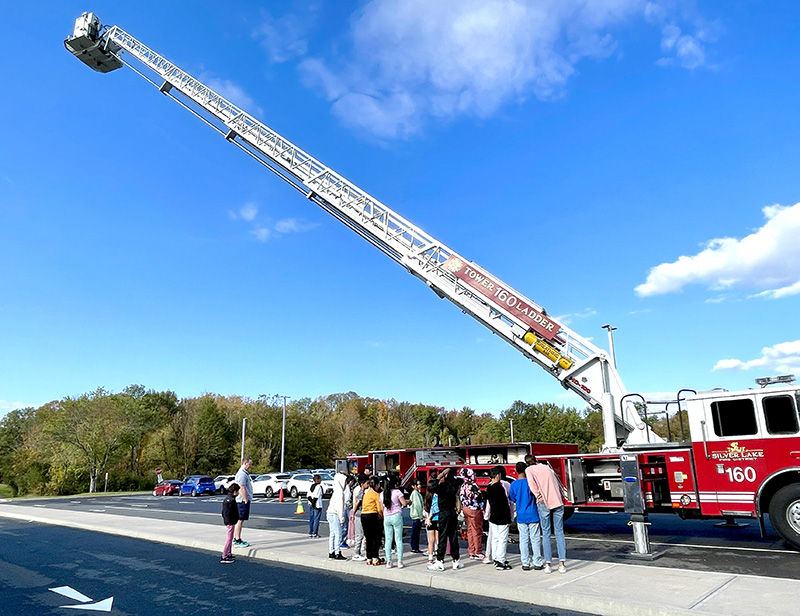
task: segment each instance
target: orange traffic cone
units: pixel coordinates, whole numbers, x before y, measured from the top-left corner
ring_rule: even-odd
[[[279,502],[284,502],[284,494],[283,489],[281,486],[279,493]]]
[[[304,514],[304,510],[301,499],[298,495],[298,499],[296,508],[295,513],[296,515],[303,514]]]

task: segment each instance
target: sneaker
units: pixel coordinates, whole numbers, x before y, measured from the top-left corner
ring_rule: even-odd
[[[495,570],[504,570],[504,564],[499,562],[500,561],[496,561],[495,560],[494,565]]]
[[[340,551],[342,549],[348,549],[351,547],[345,544],[343,544],[339,546]]]
[[[464,564],[459,560],[453,560],[452,567],[453,570],[457,570],[462,569],[464,568]]]
[[[529,571],[531,570],[531,566],[526,564],[523,564],[521,568],[522,568],[523,571]]]
[[[230,564],[236,561],[235,560],[233,557],[224,557],[220,559],[220,563],[225,564]]]
[[[398,562],[397,567],[399,569],[405,568],[403,562]]]
[[[388,561],[385,566],[386,566],[387,569],[392,569],[393,567],[393,563],[390,561]]]
[[[511,570],[513,567],[507,562],[506,561],[503,565],[503,570]]]
[[[544,565],[535,565],[531,568],[535,571],[540,571],[544,569]]]
[[[354,561],[366,561],[366,557],[365,556],[360,554],[357,554],[352,557],[353,562]]]
[[[489,557],[485,557],[482,559],[482,563],[485,564],[492,564],[494,561],[490,558]]]
[[[235,540],[233,544],[234,546],[243,547],[249,547],[250,545],[247,541],[241,540],[240,541],[239,539],[238,544]]]
[[[427,556],[427,560],[429,564],[434,562],[434,557],[432,554],[428,554]]]
[[[422,553],[422,551],[418,549],[413,549],[409,551],[412,553]]]
[[[431,571],[443,571],[445,570],[444,563],[441,561],[435,560],[437,561],[432,562],[427,565],[427,569]]]
[[[345,557],[339,552],[340,553],[336,553],[333,557],[334,560],[345,561],[348,559]]]
[[[547,574],[551,574],[552,572],[551,564],[550,563],[546,563],[544,566],[544,573]]]
[[[560,562],[558,568],[558,572],[564,574],[567,572],[565,565],[563,562]]]

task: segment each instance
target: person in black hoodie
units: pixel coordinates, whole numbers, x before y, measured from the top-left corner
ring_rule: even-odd
[[[234,563],[234,557],[232,554],[232,546],[235,526],[239,519],[239,514],[238,505],[235,499],[239,491],[239,485],[233,482],[228,488],[228,493],[225,498],[222,505],[222,517],[227,529],[227,536],[220,562],[224,564]]]
[[[436,483],[430,487],[432,492],[438,495],[439,516],[438,521],[438,531],[439,537],[437,549],[436,560],[428,565],[428,569],[434,571],[444,571],[444,559],[448,543],[450,547],[450,554],[453,560],[452,568],[456,570],[461,569],[464,565],[460,561],[460,553],[458,539],[458,517],[460,502],[457,497],[458,491],[461,485],[461,480],[455,477],[455,468],[444,468],[438,475]]]

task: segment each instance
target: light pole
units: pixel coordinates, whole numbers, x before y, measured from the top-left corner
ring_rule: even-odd
[[[280,468],[280,472],[284,474],[284,466],[285,444],[286,420],[286,400],[288,396],[275,394],[275,397],[282,399],[283,414],[282,429],[281,447]]]
[[[241,453],[240,460],[244,460],[245,444],[245,438],[247,417],[243,418],[242,428],[241,447]]]
[[[609,343],[609,347],[611,358],[612,365],[616,368],[616,363],[613,338],[613,333],[617,328],[607,324],[602,326],[602,328],[607,330],[608,334]]]
[[[510,419],[510,430],[511,442],[513,443],[515,442],[514,435],[514,428],[513,419]]]

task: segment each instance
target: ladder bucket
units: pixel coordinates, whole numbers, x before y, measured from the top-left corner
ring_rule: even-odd
[[[304,510],[302,502],[300,497],[298,496],[297,506],[296,507],[295,514],[297,515],[304,514]]]

